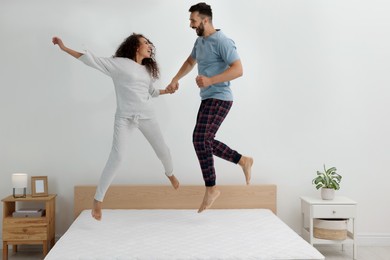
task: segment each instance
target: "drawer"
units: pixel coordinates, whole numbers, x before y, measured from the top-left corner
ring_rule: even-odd
[[[356,205],[312,205],[312,210],[313,218],[354,218],[356,215]]]
[[[47,228],[45,227],[31,227],[27,228],[23,227],[17,227],[13,228],[3,228],[3,241],[7,241],[28,240],[48,240],[47,232]]]
[[[20,225],[22,226],[8,225],[3,225],[3,233],[2,235],[3,241],[9,241],[36,240],[48,240],[48,230],[47,225],[42,225],[26,226]]]

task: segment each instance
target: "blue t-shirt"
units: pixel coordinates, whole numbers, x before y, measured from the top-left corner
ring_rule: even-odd
[[[191,57],[197,61],[199,75],[203,75],[209,77],[219,74],[228,69],[229,65],[240,58],[236,50],[236,47],[234,41],[228,38],[219,30],[207,37],[198,37],[191,53]],[[228,101],[232,101],[233,97],[229,81],[208,86],[210,87],[201,88],[200,95],[202,100],[213,98]]]

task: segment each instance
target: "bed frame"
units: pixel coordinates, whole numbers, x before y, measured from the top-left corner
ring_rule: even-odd
[[[174,190],[171,186],[151,185],[111,185],[107,192],[102,205],[103,209],[198,209],[203,198],[205,190],[205,186],[188,186],[182,185],[178,190]],[[222,185],[217,187],[221,192],[220,196],[214,203],[212,209],[239,209],[262,208],[271,209],[276,215],[276,194],[277,192],[276,185],[252,185],[248,186],[242,185]],[[74,219],[84,210],[91,208],[96,188],[96,186],[75,186],[74,191]]]

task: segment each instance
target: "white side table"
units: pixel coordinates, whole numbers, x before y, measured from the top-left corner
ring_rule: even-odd
[[[345,197],[336,197],[332,200],[323,200],[319,198],[303,196],[301,198],[302,230],[301,228],[302,237],[312,245],[317,244],[341,244],[342,246],[345,244],[353,244],[353,259],[357,259],[356,231],[357,202]],[[348,231],[347,239],[343,240],[334,240],[318,239],[313,236],[313,220],[317,218],[336,219],[343,218],[348,219],[352,222]]]

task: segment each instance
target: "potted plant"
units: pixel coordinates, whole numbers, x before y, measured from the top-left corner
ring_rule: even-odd
[[[336,173],[337,168],[333,167],[332,167],[328,169],[327,170],[324,164],[324,172],[317,171],[317,177],[312,180],[312,182],[315,186],[317,190],[321,188],[321,195],[322,199],[327,200],[332,200],[334,197],[335,190],[339,190],[340,188],[340,182],[342,178],[342,176]]]

